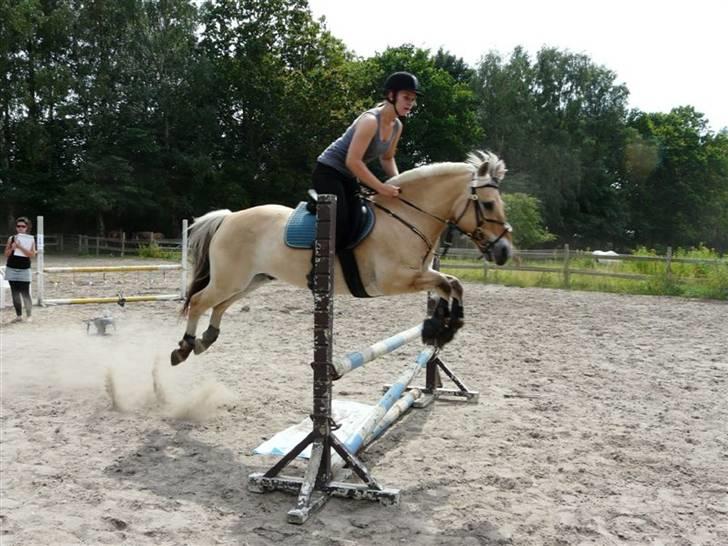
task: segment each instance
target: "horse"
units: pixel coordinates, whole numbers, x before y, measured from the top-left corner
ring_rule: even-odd
[[[446,162],[420,166],[391,178],[388,182],[400,187],[400,197],[389,198],[378,195],[368,198],[373,202],[376,218],[373,231],[353,250],[363,287],[369,296],[388,296],[431,290],[440,297],[432,316],[423,326],[422,340],[428,345],[443,346],[464,323],[463,286],[456,277],[439,272],[432,267],[439,239],[445,229],[451,225],[470,238],[486,259],[502,266],[512,255],[512,230],[506,219],[499,187],[506,173],[505,163],[492,152],[475,151],[468,154],[465,162]],[[270,281],[279,280],[301,288],[308,287],[307,275],[311,268],[313,250],[289,248],[284,242],[284,229],[293,209],[281,205],[267,204],[238,211],[218,210],[210,212],[195,220],[190,229],[190,254],[194,262],[193,273],[182,312],[187,315],[186,331],[178,346],[171,354],[171,365],[179,365],[193,352],[200,355],[218,339],[222,315],[232,304]],[[351,294],[343,278],[341,262],[336,258],[334,287],[336,294]],[[200,340],[196,338],[199,319],[211,307],[212,311],[207,329]]]

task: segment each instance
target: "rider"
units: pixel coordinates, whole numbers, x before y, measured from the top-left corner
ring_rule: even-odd
[[[402,121],[398,118],[407,116],[415,106],[417,97],[422,95],[417,78],[409,72],[395,72],[387,78],[384,85],[385,101],[361,114],[338,139],[328,146],[318,158],[312,177],[314,189],[320,194],[328,193],[337,195],[337,250],[344,248],[356,235],[355,231],[360,219],[361,209],[358,193],[360,183],[386,198],[398,198],[399,187],[381,182],[366,165],[377,157],[386,176],[391,178],[399,173],[395,160],[396,147],[402,132]]]

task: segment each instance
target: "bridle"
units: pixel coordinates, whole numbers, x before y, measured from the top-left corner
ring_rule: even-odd
[[[508,233],[512,233],[512,228],[509,223],[487,217],[485,211],[485,205],[479,199],[477,193],[477,189],[488,187],[500,191],[498,182],[491,181],[479,185],[471,184],[470,189],[471,194],[462,212],[454,222],[449,223],[473,241],[480,250],[483,255],[489,253],[496,244]],[[470,234],[459,227],[459,222],[466,213],[469,207],[471,202],[474,208],[476,220],[476,227]],[[504,228],[501,232],[495,239],[487,241],[484,247],[480,244],[488,237],[483,228],[487,223],[491,223],[498,224]]]
[[[399,201],[423,214],[457,230],[472,240],[485,257],[497,243],[508,233],[512,232],[512,227],[506,222],[488,218],[485,212],[485,205],[479,199],[477,193],[478,189],[487,187],[499,190],[498,182],[491,181],[481,184],[474,184],[478,178],[474,177],[470,186],[470,195],[462,211],[455,220],[442,218],[427,211],[400,196]],[[423,259],[424,264],[434,245],[417,227],[392,211],[369,198],[375,206],[401,222],[422,239],[427,247],[427,251]],[[471,203],[473,204],[476,223],[476,227],[470,232],[465,231],[458,225],[467,212]],[[488,222],[503,226],[503,230],[497,237],[482,244],[487,238],[487,233],[483,228]]]

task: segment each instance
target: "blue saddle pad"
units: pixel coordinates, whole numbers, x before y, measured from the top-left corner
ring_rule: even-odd
[[[316,218],[315,214],[311,214],[306,207],[306,202],[301,201],[297,206],[287,221],[284,231],[284,242],[289,247],[297,249],[311,249],[315,240]],[[375,223],[375,215],[371,203],[365,202],[366,213],[364,219],[362,227],[354,241],[349,246],[349,248],[354,248],[369,235],[373,228]]]

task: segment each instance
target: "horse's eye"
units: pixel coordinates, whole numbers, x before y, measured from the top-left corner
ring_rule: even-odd
[[[481,201],[481,203],[486,210],[491,211],[493,210],[494,206],[494,201]]]

